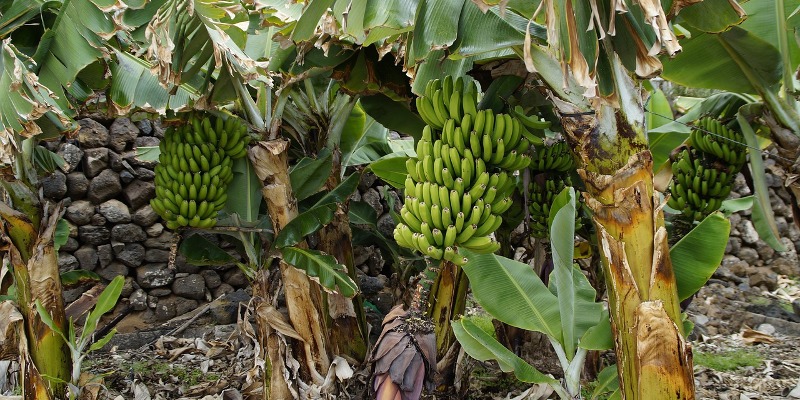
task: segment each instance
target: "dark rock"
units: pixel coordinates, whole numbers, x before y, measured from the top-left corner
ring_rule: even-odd
[[[766,267],[759,267],[749,276],[749,283],[751,287],[760,286],[765,289],[769,291],[773,291],[777,289],[778,285],[778,276],[770,268]]]
[[[760,262],[758,254],[756,250],[748,247],[742,247],[739,252],[738,257],[750,265],[756,265]]]
[[[91,220],[92,215],[95,213],[95,206],[88,201],[83,200],[79,200],[72,203],[70,206],[66,208],[65,215],[66,219],[77,225],[87,225]]]
[[[374,173],[368,172],[361,175],[360,180],[358,186],[359,192],[366,192],[370,188],[371,188],[376,181],[377,177]]]
[[[132,223],[127,224],[118,224],[113,227],[111,233],[112,240],[126,243],[141,242],[146,240],[147,236],[141,226]]]
[[[125,189],[123,195],[124,198],[131,208],[137,210],[141,207],[149,203],[149,202],[155,195],[154,183],[138,180],[133,180]]]
[[[143,289],[136,289],[129,297],[129,303],[134,310],[139,311],[145,310],[147,307],[147,295]]]
[[[106,218],[108,222],[115,223],[127,223],[131,221],[131,215],[127,206],[119,200],[112,199],[100,204],[98,210]]]
[[[101,214],[95,214],[91,216],[90,225],[99,226],[104,226],[107,222],[106,218]]]
[[[369,246],[364,247],[360,246],[353,247],[354,259],[354,265],[359,266],[366,263],[369,258],[374,251],[376,251],[375,246]]]
[[[736,254],[741,248],[741,239],[737,237],[731,237],[733,236],[729,237],[728,243],[726,247],[725,254]]]
[[[385,199],[387,207],[391,204],[393,204],[395,213],[399,213],[403,206],[403,202],[398,195],[397,191],[393,190],[385,190],[390,199]]]
[[[373,296],[367,298],[370,302],[376,306],[381,313],[386,314],[389,312],[394,305],[394,297],[389,289],[385,289]]]
[[[199,304],[197,300],[192,299],[178,298],[176,302],[176,316],[179,316],[185,314],[194,310],[198,307]]]
[[[175,238],[175,234],[165,229],[162,234],[156,237],[152,237],[145,240],[143,244],[148,248],[153,248],[165,250],[169,250]]]
[[[247,303],[250,299],[250,297],[244,290],[240,289],[234,292],[228,292],[219,301],[212,304],[210,311],[213,319],[216,324],[231,324],[236,322],[238,318],[238,312],[240,304]]]
[[[118,195],[122,190],[120,179],[118,174],[111,170],[106,169],[91,180],[87,198],[97,204],[101,203]]]
[[[122,170],[120,173],[120,180],[125,184],[127,184],[131,182],[137,178],[130,172],[126,170]]]
[[[164,230],[164,226],[160,223],[156,223],[152,225],[145,229],[145,231],[148,237],[156,237],[160,235],[161,235]]]
[[[724,255],[722,262],[722,267],[724,267],[729,271],[736,276],[741,277],[748,277],[751,272],[751,268],[748,263],[741,260],[731,255]]]
[[[60,171],[57,170],[41,180],[43,195],[49,199],[58,200],[64,198],[68,190],[66,176]]]
[[[756,250],[761,260],[768,260],[772,259],[775,254],[775,252],[773,248],[763,241],[759,240],[756,244]]]
[[[145,255],[145,261],[148,262],[165,263],[169,261],[170,251],[166,250],[156,249],[147,249]]]
[[[153,170],[141,167],[135,169],[133,175],[137,178],[146,181],[150,181],[154,180],[155,176],[155,174]]]
[[[97,267],[98,263],[98,255],[96,250],[93,246],[89,245],[85,245],[80,248],[74,252],[74,255],[77,259],[80,265],[81,269],[92,271]]]
[[[90,183],[88,178],[81,172],[70,172],[66,177],[67,188],[67,192],[68,196],[75,200],[83,198],[88,190]]]
[[[125,243],[120,242],[116,241],[111,241],[111,245],[113,252],[115,255],[119,255],[125,248]]]
[[[159,299],[156,305],[155,310],[155,316],[158,321],[168,321],[176,316],[176,301],[173,299],[169,299],[165,298],[163,299]]]
[[[167,296],[172,294],[172,292],[170,288],[166,287],[163,287],[159,288],[151,289],[149,293],[150,296],[161,297]]]
[[[117,254],[117,259],[124,264],[129,267],[137,267],[143,264],[145,253],[145,248],[141,244],[135,243],[129,243],[125,245],[124,250]]]
[[[158,138],[150,136],[141,136],[134,139],[134,144],[135,148],[146,147],[159,147],[160,141]]]
[[[756,243],[759,239],[758,234],[750,220],[744,220],[741,225],[741,235],[742,239],[745,243],[752,244]]]
[[[85,292],[91,288],[91,285],[87,284],[82,285],[78,285],[77,287],[70,288],[66,288],[62,291],[63,297],[65,304],[70,303],[76,300],[82,296],[84,292]]]
[[[97,247],[98,259],[100,266],[103,268],[107,267],[114,259],[114,253],[111,244],[104,244]]]
[[[790,276],[800,276],[800,267],[797,263],[785,258],[777,258],[772,261],[773,262],[767,266],[777,274],[781,275]]]
[[[371,188],[362,193],[362,200],[371,206],[375,211],[377,216],[383,215],[383,207],[380,200],[380,196],[377,190]]]
[[[109,165],[112,170],[119,173],[123,171],[127,171],[132,174],[131,168],[124,160],[121,155],[113,151],[109,150]]]
[[[78,268],[79,264],[78,260],[72,255],[68,253],[64,252],[59,252],[58,257],[58,267],[61,272],[70,271]]]
[[[212,291],[212,296],[215,298],[234,292],[235,290],[232,286],[226,283],[222,283],[221,285],[216,288]]]
[[[174,271],[168,267],[165,263],[144,264],[136,269],[136,279],[138,284],[145,289],[150,289],[165,286],[171,284],[174,279]]]
[[[121,152],[125,150],[127,144],[135,139],[139,133],[139,129],[127,118],[117,118],[112,124],[110,128],[110,135],[109,146],[113,151]]]
[[[160,217],[155,212],[149,204],[147,204],[136,211],[133,216],[133,222],[140,226],[145,227],[152,225],[158,221]]]
[[[396,226],[396,223],[390,214],[386,213],[388,214],[381,215],[377,222],[378,231],[382,233],[385,237],[393,237],[393,232]]]
[[[129,268],[125,265],[119,262],[112,262],[106,267],[100,269],[96,271],[102,278],[110,281],[117,276],[128,276],[129,272]]]
[[[200,267],[190,264],[186,260],[184,256],[177,254],[175,262],[175,268],[178,273],[182,273],[189,274],[198,273],[201,269]]]
[[[216,271],[206,269],[201,271],[200,275],[204,278],[206,287],[210,289],[214,289],[220,286],[222,283],[221,277],[219,275]]]
[[[248,282],[246,275],[238,268],[237,268],[226,271],[223,277],[223,281],[227,283],[236,288],[241,288],[247,286]]]
[[[780,236],[783,237],[789,236],[789,225],[785,217],[776,217],[775,220],[775,225]]]
[[[79,230],[77,225],[72,223],[71,221],[66,220],[64,221],[67,221],[67,225],[69,230],[69,234],[68,236],[72,238],[78,238],[79,236]]]
[[[106,146],[109,141],[109,133],[106,127],[91,119],[87,118],[78,121],[80,128],[77,135],[77,138],[83,148],[97,148]]]
[[[86,150],[83,165],[83,171],[90,179],[100,174],[104,170],[108,168],[109,162],[109,150],[106,148],[94,148]]]
[[[78,249],[80,245],[78,241],[74,238],[70,237],[68,237],[67,242],[60,246],[60,251],[71,252],[73,252]]]
[[[205,281],[202,275],[196,274],[191,274],[185,277],[177,278],[172,284],[172,289],[173,293],[179,296],[199,300],[205,299]]]
[[[110,239],[110,233],[108,229],[103,226],[85,225],[79,227],[79,239],[82,243],[89,244],[97,246],[107,243]]]
[[[66,173],[71,173],[77,168],[81,161],[85,153],[77,146],[73,144],[69,143],[61,143],[58,149],[57,154],[63,158],[65,162],[61,169]]]
[[[141,135],[147,136],[151,136],[153,133],[153,127],[151,121],[146,119],[141,120],[135,123],[137,127],[141,133]]]
[[[124,281],[124,283],[120,293],[120,296],[124,297],[128,297],[132,294],[134,290],[140,289],[138,285],[133,277],[127,276]]]
[[[369,296],[374,295],[381,291],[385,287],[382,281],[376,277],[369,276],[364,274],[362,274],[358,277],[360,284],[359,286],[362,292],[365,296]]]
[[[163,140],[165,129],[162,125],[160,120],[156,119],[158,120],[152,120],[151,122],[153,130],[152,135]]]
[[[797,299],[792,302],[792,305],[793,311],[796,315],[800,316],[800,299]]]

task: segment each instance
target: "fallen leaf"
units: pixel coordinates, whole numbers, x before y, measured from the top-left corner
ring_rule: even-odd
[[[748,328],[746,328],[741,334],[744,344],[751,345],[760,343],[773,344],[777,340],[772,336],[762,332]]]

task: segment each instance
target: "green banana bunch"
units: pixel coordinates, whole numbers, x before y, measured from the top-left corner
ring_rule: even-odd
[[[232,168],[233,159],[245,157],[250,138],[245,124],[237,118],[230,117],[226,120],[216,117],[202,117],[192,116],[184,125],[177,127],[169,127],[165,132],[164,138],[159,145],[160,150],[159,163],[155,169],[155,184],[156,196],[150,203],[155,212],[166,221],[166,225],[170,230],[188,226],[207,229],[216,225],[217,212],[224,207],[227,197],[227,186],[233,177]]]
[[[572,153],[565,140],[559,140],[537,148],[530,164],[530,169],[537,172],[554,171],[563,172],[567,172],[575,169],[575,165]]]
[[[446,122],[450,119],[461,121],[464,115],[470,115],[474,118],[477,113],[478,96],[477,89],[472,83],[465,84],[462,76],[453,81],[453,77],[448,75],[444,80],[431,80],[426,84],[424,95],[417,98],[416,103],[417,111],[427,125],[437,130],[442,130]]]
[[[530,221],[529,226],[531,231],[531,235],[540,239],[548,238],[550,235],[549,223],[550,209],[554,199],[564,188],[572,185],[569,175],[558,173],[541,173],[532,177],[529,187],[529,205]],[[576,231],[579,227],[580,226],[576,226]]]
[[[667,203],[670,207],[679,211],[687,218],[697,221],[704,219],[706,216],[719,209],[723,200],[727,198],[732,189],[734,178],[741,168],[741,165],[726,165],[721,161],[696,148],[684,148],[672,155],[672,167],[673,177],[668,190],[671,195]]]
[[[744,138],[740,132],[729,129],[718,120],[710,117],[705,117],[695,122],[695,125],[701,129],[693,129],[690,135],[692,146],[729,164],[740,168],[745,163],[747,151],[743,144]]]

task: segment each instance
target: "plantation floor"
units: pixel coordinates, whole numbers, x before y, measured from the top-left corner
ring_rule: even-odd
[[[691,338],[695,355],[695,372],[698,399],[783,399],[800,398],[800,324],[790,321],[796,317],[790,303],[800,297],[800,284],[795,280],[782,279],[779,289],[771,292],[733,286],[721,281],[713,282],[701,291],[689,309],[689,317],[698,324]],[[94,385],[98,399],[228,399],[251,398],[258,386],[249,372],[253,364],[254,342],[251,332],[242,330],[243,325],[202,326],[202,318],[192,330],[196,338],[159,337],[154,343],[132,350],[118,350],[94,353],[86,362],[85,369],[95,376],[103,376],[103,383]],[[466,357],[461,360],[463,369],[471,373],[461,381],[469,385],[466,397],[472,399],[522,399],[519,395],[528,389],[527,399],[554,398],[545,390],[531,396],[536,390],[517,382],[512,375],[500,372],[494,363],[480,363]],[[544,372],[558,375],[558,365],[547,341],[530,335],[519,349],[519,354]],[[354,371],[354,378],[340,385],[343,392],[338,398],[362,399],[367,398],[365,390],[368,371]],[[612,362],[613,354],[609,353],[597,357],[600,363]],[[593,385],[588,381],[587,390]]]

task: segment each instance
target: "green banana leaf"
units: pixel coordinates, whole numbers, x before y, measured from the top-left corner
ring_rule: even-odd
[[[228,214],[238,214],[241,219],[245,222],[256,222],[259,218],[259,210],[263,199],[261,191],[262,184],[255,172],[247,156],[239,159],[234,160],[232,167],[233,177],[228,187],[229,196],[224,209]]]
[[[599,351],[613,349],[614,345],[609,313],[608,310],[603,309],[598,324],[588,329],[581,338],[579,343],[579,347],[589,350],[595,350]]]
[[[508,103],[508,98],[516,92],[524,82],[524,78],[516,75],[503,75],[494,79],[487,89],[477,107],[479,109],[490,109],[495,113],[501,113],[506,107]]]
[[[152,64],[125,52],[115,51],[116,58],[109,65],[112,78],[108,92],[110,101],[119,112],[126,112],[134,110],[142,110],[158,114],[165,115],[167,111],[176,112],[189,110],[194,100],[200,97],[200,93],[193,87],[186,83],[179,85],[176,93],[172,94],[158,82],[158,78],[152,74]]]
[[[730,231],[730,221],[720,213],[713,213],[707,217],[678,242],[670,248],[670,256],[676,281],[679,299],[683,300],[689,297],[703,287],[719,266],[725,253]]]
[[[737,115],[737,120],[744,136],[748,147],[749,159],[748,165],[753,181],[755,195],[753,204],[752,217],[752,221],[755,228],[759,235],[760,239],[764,241],[777,251],[786,251],[786,248],[781,241],[770,202],[768,188],[766,182],[765,170],[757,137],[753,129],[744,114],[747,113],[750,106],[744,106]]]
[[[187,262],[193,265],[200,266],[221,266],[235,264],[238,260],[218,246],[201,235],[195,234],[182,239],[179,248],[179,252],[185,257]]]
[[[376,94],[376,95],[361,97],[360,102],[367,114],[384,127],[412,137],[416,140],[420,138],[425,124],[420,117],[409,109],[408,105],[396,101],[383,94]]]
[[[595,302],[596,292],[580,269],[575,267],[573,262],[574,244],[575,235],[574,231],[576,212],[575,204],[576,200],[575,190],[571,187],[567,187],[553,200],[549,218],[551,222],[551,238],[550,242],[554,268],[550,276],[549,290],[557,296],[562,335],[559,341],[562,345],[569,360],[571,360],[576,351],[579,340],[587,330],[599,323],[603,308],[601,303]]]
[[[407,176],[408,175],[405,163],[408,157],[398,156],[399,157],[384,158],[374,162],[369,165],[369,169],[377,176],[381,179],[395,188],[400,189],[404,187],[404,183]]]
[[[786,36],[788,47],[788,56],[791,66],[797,66],[800,62],[800,48],[794,36],[800,27],[800,18],[791,18],[792,14],[800,5],[800,0],[783,0],[783,12],[784,22],[779,18],[776,1],[752,1],[742,2],[741,6],[747,12],[747,17],[739,26],[768,43],[778,46],[778,36],[782,33]]]
[[[724,32],[717,34],[698,32],[692,32],[692,37],[681,41],[683,50],[673,58],[662,57],[663,69],[662,77],[688,87],[719,89],[734,92],[755,94],[773,91],[780,83],[782,77],[781,56],[778,50],[771,44],[742,28],[735,26]]]
[[[333,4],[334,0],[312,0],[303,11],[292,33],[291,38],[294,42],[306,41],[311,39],[324,12]]]
[[[306,157],[302,159],[289,169],[290,179],[295,196],[299,202],[320,191],[321,188],[330,175],[332,168],[332,155],[328,149],[324,148],[319,153],[316,159]]]
[[[653,130],[673,121],[673,112],[666,95],[659,88],[653,88],[650,92],[650,96],[645,105],[646,115],[646,126],[648,130],[648,136],[650,143],[650,149],[653,156],[653,162],[655,166],[659,166],[667,160],[670,152],[681,143],[674,143],[674,141],[666,140],[663,134],[652,134]],[[679,139],[683,141],[686,137],[676,136],[672,135],[671,139]]]
[[[752,208],[754,203],[754,196],[751,195],[734,199],[728,199],[723,201],[720,207],[719,211],[723,213],[727,217],[734,213]]]
[[[412,45],[412,54],[419,55],[425,55],[433,49],[449,48],[456,40],[458,33],[458,28],[459,20],[453,16],[460,15],[465,4],[465,0],[420,0],[418,6],[416,20],[414,25]]]
[[[680,10],[680,14],[681,21],[703,32],[716,33],[722,32],[732,26],[740,24],[746,18],[740,16],[731,4],[729,0],[705,0],[699,3],[693,4]]]
[[[377,229],[377,214],[374,208],[367,203],[362,201],[354,201],[349,204],[349,219],[351,224],[360,225],[368,225],[376,229]]]
[[[341,144],[341,148],[342,154],[341,158],[343,166],[351,166],[367,164],[379,159],[385,155],[390,153],[391,150],[388,146],[388,130],[364,111],[361,105],[356,105],[353,109],[346,123],[342,133]]]
[[[294,247],[286,247],[280,250],[284,261],[303,271],[310,277],[317,281],[321,286],[329,291],[336,291],[343,296],[348,297],[352,297],[356,295],[358,291],[357,285],[347,274],[347,270],[344,265],[337,263],[336,259],[319,251]]]
[[[60,247],[68,242],[69,236],[69,230],[70,232],[69,224],[64,218],[58,219],[58,223],[54,235],[54,247],[56,252],[58,252]]]
[[[462,268],[469,278],[476,301],[493,317],[515,327],[544,333],[548,336],[557,340],[562,339],[562,332],[559,300],[542,282],[529,265],[491,254],[476,254],[460,249],[469,260]]]
[[[513,353],[473,322],[474,317],[463,317],[452,323],[453,331],[457,339],[467,353],[473,358],[480,361],[496,360],[503,372],[513,372],[516,378],[522,382],[555,385],[561,384],[555,379],[545,375]]]
[[[591,400],[602,398],[610,398],[605,396],[610,392],[619,392],[619,381],[616,363],[611,365],[607,366],[597,375],[596,384],[590,396]]]

